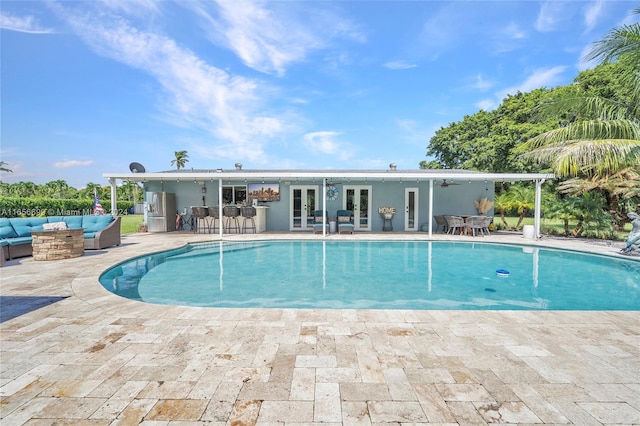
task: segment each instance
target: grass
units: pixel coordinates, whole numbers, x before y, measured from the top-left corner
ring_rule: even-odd
[[[138,229],[138,225],[144,221],[144,215],[122,215],[121,230],[121,234],[136,233]],[[564,234],[564,226],[562,220],[548,219],[543,218],[541,221],[541,231],[543,234],[562,235]],[[631,229],[631,224],[629,223],[624,226],[624,232],[615,232],[615,240],[625,241]],[[510,227],[515,228],[519,217],[505,217],[506,220]],[[520,227],[520,231],[523,225],[534,225],[534,218],[525,217]],[[494,224],[500,229],[504,227],[498,215],[494,220]],[[571,231],[575,227],[576,223],[570,223],[570,227]],[[592,237],[592,235],[588,231],[585,236]]]
[[[541,234],[558,235],[564,235],[564,225],[563,220],[542,218],[541,221]],[[632,227],[631,223],[626,223],[622,232],[615,232],[611,235],[606,234],[607,238],[603,238],[602,233],[598,233],[596,229],[588,229],[583,235],[583,237],[608,239],[612,238],[616,240],[625,241]],[[518,217],[505,217],[506,221],[513,230],[518,222]],[[522,230],[523,225],[534,225],[534,219],[529,217],[525,217],[520,225],[519,230]],[[499,229],[504,229],[504,226],[499,216],[495,216],[494,223]],[[577,223],[575,222],[569,222],[569,230],[572,231],[575,227]]]
[[[121,216],[121,234],[136,233],[138,229],[138,225],[144,221],[144,216],[140,214],[136,215],[125,215]]]

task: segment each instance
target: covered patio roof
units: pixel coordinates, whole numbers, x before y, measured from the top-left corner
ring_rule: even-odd
[[[130,173],[106,173],[102,175],[106,178],[140,182],[149,181],[210,180],[221,179],[235,181],[242,181],[250,179],[282,179],[319,180],[344,179],[380,181],[387,180],[411,180],[426,181],[430,180],[477,181],[501,181],[508,182],[545,180],[554,178],[554,174],[530,173],[489,173],[464,170],[421,169],[401,170],[391,167],[386,170],[344,170],[340,169],[324,170],[262,170],[258,169],[246,170],[240,166],[233,169],[203,169],[175,170],[159,172]]]
[[[269,180],[316,181],[323,184],[324,193],[323,202],[326,207],[326,186],[332,184],[333,180],[360,182],[373,182],[412,181],[428,183],[429,187],[429,234],[431,236],[433,203],[433,187],[435,181],[460,182],[469,181],[515,182],[526,181],[534,181],[536,186],[534,216],[534,225],[536,238],[540,237],[540,219],[541,185],[547,180],[556,178],[554,174],[544,173],[489,173],[455,169],[444,170],[440,169],[424,169],[400,170],[392,163],[388,170],[344,170],[340,169],[322,170],[244,170],[241,164],[237,163],[234,169],[205,169],[175,170],[156,172],[103,173],[111,185],[111,199],[112,211],[117,211],[116,186],[116,180],[135,182],[164,181],[218,181],[221,187],[223,181],[230,182],[245,182],[251,180],[265,181]]]

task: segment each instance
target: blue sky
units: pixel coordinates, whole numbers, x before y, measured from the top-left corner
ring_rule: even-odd
[[[420,1],[178,1],[129,0],[79,1],[2,1],[0,12],[1,74],[1,158],[13,172],[0,175],[3,182],[30,181],[40,183],[61,179],[79,189],[89,182],[105,185],[104,172],[126,172],[130,162],[141,162],[148,171],[171,170],[175,150],[188,150],[187,169],[232,168],[237,161],[247,169],[386,169],[392,161],[401,169],[415,169],[426,156],[427,143],[436,130],[482,109],[494,109],[506,95],[570,83],[579,71],[593,66],[580,60],[590,45],[616,26],[638,20],[629,14],[639,2],[593,1],[474,1],[452,2]]]

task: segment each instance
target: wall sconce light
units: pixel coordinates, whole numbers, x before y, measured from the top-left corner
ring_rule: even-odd
[[[207,191],[207,190],[206,186],[202,186],[201,191],[204,195]]]

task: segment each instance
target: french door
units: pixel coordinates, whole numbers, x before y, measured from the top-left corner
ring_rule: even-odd
[[[303,230],[312,230],[314,221],[314,211],[318,209],[322,202],[318,197],[318,185],[292,185],[290,188],[290,198],[291,202],[290,209],[290,230],[294,231]]]
[[[346,186],[345,184],[343,198],[344,201],[343,208],[351,213],[354,225],[354,230],[367,231],[371,231],[371,205],[370,201],[371,197],[371,191],[372,187],[370,185],[364,186]]]
[[[405,210],[404,231],[418,231],[419,227],[418,210],[419,201],[418,196],[418,188],[405,188]]]

